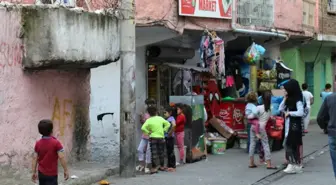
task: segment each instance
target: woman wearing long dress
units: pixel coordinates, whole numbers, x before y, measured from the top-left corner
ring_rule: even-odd
[[[286,152],[286,157],[288,161],[287,168],[283,171],[286,173],[298,173],[302,172],[301,157],[301,153],[303,130],[303,125],[302,118],[304,114],[303,96],[298,81],[292,79],[284,85],[285,97],[283,101],[280,105],[279,110],[283,112],[285,116],[285,136],[284,145]]]

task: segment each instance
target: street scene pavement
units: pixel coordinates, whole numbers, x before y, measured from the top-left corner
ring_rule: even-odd
[[[312,160],[305,165],[304,173],[295,175],[287,175],[277,181],[273,183],[270,184],[272,185],[294,185],[298,184],[313,185],[328,185],[335,184],[335,180],[333,177],[333,171],[331,165],[331,161],[329,153],[329,151],[326,152]]]
[[[166,185],[179,184],[208,185],[228,184],[237,185],[267,184],[276,185],[298,185],[302,184],[309,185],[318,185],[331,184],[335,183],[333,176],[329,153],[326,146],[327,144],[327,136],[323,134],[316,124],[310,126],[310,131],[304,138],[304,149],[305,163],[304,173],[293,175],[286,175],[280,170],[266,170],[265,166],[261,165],[254,169],[248,169],[248,154],[240,149],[230,149],[223,155],[209,155],[208,159],[198,162],[180,167],[177,168],[177,172],[173,173],[163,172],[153,175],[138,175],[137,177],[128,179],[122,179],[118,177],[112,177],[107,179],[110,183],[120,185],[142,185],[155,184]],[[284,150],[272,153],[272,159],[274,164],[280,167],[284,160]]]
[[[284,150],[272,153],[272,160],[273,164],[279,167],[279,170],[267,170],[264,165],[259,165],[257,169],[248,169],[248,154],[243,149],[228,149],[224,155],[208,155],[208,159],[185,165],[177,168],[177,172],[172,173],[166,172],[162,172],[158,174],[150,175],[139,175],[134,178],[124,179],[117,176],[112,176],[106,179],[112,184],[117,185],[147,185],[151,184],[164,185],[182,184],[205,185],[232,184],[230,185],[299,185],[303,184],[308,185],[328,185],[336,183],[333,175],[327,142],[327,135],[323,134],[316,124],[310,126],[309,132],[304,138],[304,160],[305,166],[303,174],[287,175],[282,172],[281,165],[284,161]],[[66,182],[62,180],[63,176],[60,170],[59,175],[60,185],[89,185],[93,182],[105,179],[104,176],[118,173],[117,168],[114,167],[114,171],[106,170],[111,167],[107,164],[100,164],[100,165],[88,163],[89,164],[78,164],[70,166],[70,175],[79,177],[75,179],[71,179]],[[11,173],[1,168],[0,179],[0,185],[33,185],[30,179],[30,175],[29,170]],[[95,183],[91,185],[96,185],[99,183]],[[256,161],[259,159],[255,156]]]

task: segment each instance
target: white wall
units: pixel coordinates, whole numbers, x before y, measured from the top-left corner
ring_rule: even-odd
[[[119,165],[120,139],[120,70],[120,60],[118,62],[92,69],[91,70],[91,78],[90,82],[91,86],[90,118],[91,126],[91,148],[92,160],[102,162],[109,163],[115,165]],[[98,122],[96,115],[108,112],[112,112],[114,113],[113,117],[109,115],[104,116],[102,121]]]

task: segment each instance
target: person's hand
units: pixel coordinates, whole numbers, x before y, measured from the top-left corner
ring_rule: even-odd
[[[289,115],[289,112],[287,112],[289,111],[285,112],[285,117],[286,119]]]
[[[256,134],[256,137],[259,139],[261,139],[261,135],[260,134]]]
[[[37,179],[37,173],[36,172],[32,174],[32,182],[35,183],[36,183]]]
[[[67,180],[69,179],[69,173],[66,169],[66,171],[64,171],[64,179]]]

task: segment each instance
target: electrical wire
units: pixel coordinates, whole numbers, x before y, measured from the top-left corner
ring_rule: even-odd
[[[319,7],[323,10],[319,12],[322,12],[321,21],[321,32],[323,35],[324,31],[324,14],[326,13],[325,11],[325,7],[323,6],[321,6],[321,4],[323,5],[322,3],[318,4],[320,5]],[[323,46],[324,40],[322,39],[317,53],[316,54],[313,64],[313,68],[315,68],[316,62],[317,64],[318,57],[320,54],[322,46]]]

